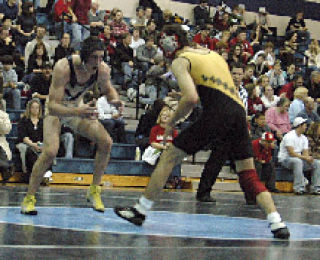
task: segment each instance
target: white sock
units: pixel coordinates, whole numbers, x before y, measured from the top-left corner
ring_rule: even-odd
[[[146,215],[146,212],[151,209],[154,202],[148,199],[144,196],[142,196],[139,198],[139,202],[133,207],[135,208],[141,213],[145,215]]]
[[[274,212],[273,212],[267,215],[267,221],[268,219],[269,223],[273,224],[271,223],[278,223],[282,221],[281,218],[280,214],[276,211]]]

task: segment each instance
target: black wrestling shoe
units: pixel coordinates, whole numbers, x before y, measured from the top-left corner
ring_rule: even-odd
[[[273,232],[274,238],[284,239],[288,239],[290,237],[290,233],[287,227],[284,222],[279,222],[281,223],[274,223],[270,225],[271,229],[272,234]]]
[[[202,202],[209,203],[216,202],[216,198],[215,200],[211,195],[210,197],[210,194],[201,195],[201,197],[198,193],[196,196],[197,201]]]
[[[136,208],[132,207],[116,207],[115,209],[114,207],[114,212],[120,217],[138,226],[141,226],[145,220],[146,216],[138,211]]]

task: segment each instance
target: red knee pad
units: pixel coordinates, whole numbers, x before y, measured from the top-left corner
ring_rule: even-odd
[[[252,169],[253,170],[246,170],[238,173],[239,177],[239,182],[242,189],[246,194],[253,196],[254,199],[258,194],[259,194],[262,192],[268,191],[264,184],[261,182],[257,174],[256,170]]]

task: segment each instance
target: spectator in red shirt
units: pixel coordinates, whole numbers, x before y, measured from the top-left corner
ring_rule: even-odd
[[[170,108],[166,107],[164,107],[161,111],[158,117],[157,121],[157,125],[156,125],[151,129],[149,142],[152,147],[156,149],[158,149],[162,151],[167,149],[169,145],[178,134],[177,130],[175,129],[173,130],[173,134],[168,136],[164,143],[164,138],[163,138],[165,130],[166,122],[167,124],[169,117],[170,119],[171,112]]]
[[[72,30],[71,23],[77,21],[77,18],[73,12],[71,8],[71,0],[59,0],[55,3],[54,8],[54,17],[55,25],[56,35],[59,39],[62,37],[63,33],[68,33],[72,36]]]
[[[218,8],[215,14],[214,19],[214,27],[219,31],[221,31],[228,30],[230,26],[230,19],[229,13],[225,12],[221,14],[220,12],[222,11],[222,10],[221,6],[218,6]],[[221,17],[219,16],[221,15]]]
[[[257,172],[261,181],[266,181],[266,186],[270,192],[274,192],[278,193],[279,191],[276,189],[275,184],[276,181],[274,164],[272,160],[272,152],[275,147],[275,138],[271,132],[264,132],[261,137],[257,139],[252,141],[253,151],[254,155],[254,159]]]
[[[76,51],[80,51],[81,46],[80,45],[84,40],[90,36],[89,24],[88,13],[90,9],[91,5],[91,0],[71,0],[71,8],[73,11],[76,17],[77,18],[72,20],[74,20],[72,24],[72,46]]]
[[[230,41],[230,46],[233,46],[239,43],[242,45],[243,54],[246,56],[246,60],[248,60],[254,53],[253,54],[253,49],[249,42],[246,39],[246,30],[242,29],[239,29],[237,33],[237,36],[231,40]]]
[[[247,84],[245,87],[248,93],[248,115],[253,115],[257,113],[258,112],[263,112],[265,111],[265,107],[262,101],[259,96],[257,96],[256,92],[256,88],[254,84]]]
[[[206,48],[210,48],[210,45],[211,39],[209,35],[210,31],[208,27],[205,25],[201,27],[200,32],[195,35],[193,39],[193,41],[201,46]]]
[[[284,96],[288,98],[288,99],[292,101],[293,99],[293,94],[296,88],[301,87],[303,86],[304,82],[303,76],[301,75],[295,75],[292,81],[284,85],[281,89],[278,94],[280,96]]]
[[[112,27],[109,25],[105,25],[104,28],[104,32],[99,35],[99,38],[104,42],[106,49],[106,57],[105,57],[108,64],[112,64],[115,52],[115,48],[117,44],[117,40],[115,38],[112,33]]]
[[[119,40],[121,39],[122,35],[129,32],[129,28],[127,24],[123,21],[123,13],[121,10],[117,10],[115,13],[115,14],[111,23],[109,24],[112,26],[113,30],[113,34],[116,39]]]

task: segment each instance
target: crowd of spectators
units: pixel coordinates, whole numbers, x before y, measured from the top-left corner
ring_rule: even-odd
[[[320,49],[318,40],[311,39],[309,31],[305,24],[302,11],[293,14],[288,24],[285,35],[281,37],[277,37],[277,27],[271,26],[269,15],[265,7],[260,7],[253,22],[247,22],[245,6],[241,4],[230,7],[223,3],[209,7],[207,0],[200,0],[198,5],[194,8],[194,24],[178,15],[175,10],[163,10],[153,1],[139,1],[134,17],[128,18],[124,17],[122,10],[116,7],[111,10],[100,10],[99,0],[61,0],[53,1],[3,0],[0,4],[0,49],[1,75],[0,101],[3,108],[19,110],[26,108],[21,106],[21,95],[29,99],[37,99],[44,108],[50,84],[53,65],[60,59],[72,54],[79,53],[82,41],[90,34],[101,39],[105,45],[105,61],[111,67],[113,83],[120,86],[130,101],[138,100],[139,104],[152,106],[159,97],[171,107],[179,98],[176,81],[170,70],[170,61],[163,56],[158,41],[162,27],[169,24],[177,23],[186,25],[191,45],[197,48],[207,48],[222,55],[229,65],[236,86],[247,110],[248,126],[251,131],[253,140],[261,139],[266,132],[272,134],[276,140],[275,153],[287,133],[291,131],[294,121],[297,117],[306,118],[308,124],[319,121],[320,83]],[[118,142],[125,142],[124,128],[125,124],[120,111],[113,107],[102,97],[99,101],[100,120]],[[136,137],[141,141],[139,132]]]

